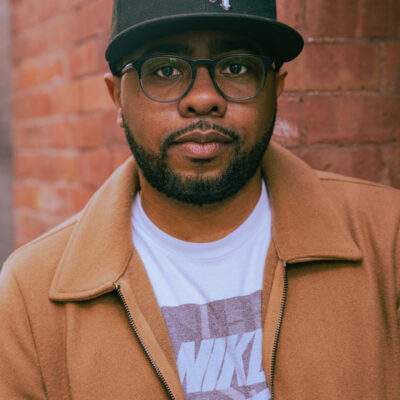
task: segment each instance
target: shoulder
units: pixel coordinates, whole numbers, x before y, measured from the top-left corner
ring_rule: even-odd
[[[400,234],[400,190],[380,184],[363,180],[326,172],[316,171],[321,183],[329,197],[334,208],[338,210],[343,219],[350,228],[354,236],[358,237],[358,241],[370,245],[374,243],[380,248],[388,251],[399,246]]]
[[[360,206],[364,204],[368,208],[383,212],[388,211],[400,214],[400,190],[381,184],[324,171],[315,171],[326,191],[331,195],[333,200],[340,200],[349,204],[355,203]]]
[[[2,284],[9,279],[14,279],[21,287],[21,291],[26,285],[26,289],[36,291],[44,291],[47,297],[48,292],[48,288],[53,278],[57,266],[68,244],[69,239],[78,220],[79,222],[80,212],[43,235],[15,250],[8,258],[5,262],[1,271],[0,280]]]

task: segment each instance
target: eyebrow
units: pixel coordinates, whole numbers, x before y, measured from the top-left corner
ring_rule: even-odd
[[[217,40],[211,42],[209,46],[210,54],[214,56],[233,51],[235,50],[248,52],[253,53],[257,53],[261,50],[250,43],[246,40]],[[172,42],[170,43],[165,43],[157,44],[148,48],[143,52],[141,56],[144,57],[156,55],[166,55],[170,54],[191,56],[193,53],[193,48],[187,43],[182,43]]]
[[[210,45],[210,53],[215,55],[236,50],[245,50],[246,52],[251,51],[249,52],[256,53],[260,51],[260,50],[246,40],[219,40],[213,41]]]
[[[165,44],[160,44],[152,46],[147,49],[142,53],[142,57],[153,56],[151,55],[168,54],[174,54],[178,55],[181,54],[190,55],[193,53],[192,52],[189,45],[188,44],[178,43],[163,43]]]

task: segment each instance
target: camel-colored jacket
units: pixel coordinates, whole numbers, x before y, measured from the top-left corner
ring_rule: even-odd
[[[273,234],[265,265],[263,301],[263,362],[268,384],[275,400],[396,400],[400,398],[399,296],[400,290],[400,192],[392,188],[329,173],[316,172],[278,145],[272,143],[263,161],[263,172],[268,188],[272,210]],[[89,202],[83,211],[57,228],[18,250],[6,262],[0,276],[0,400],[25,399],[98,399],[107,400],[184,398],[167,329],[142,263],[132,244],[130,218],[132,198],[138,187],[137,167],[131,158],[118,169]]]

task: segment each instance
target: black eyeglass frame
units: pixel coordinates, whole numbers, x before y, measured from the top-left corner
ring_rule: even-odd
[[[275,71],[279,70],[280,65],[274,61],[271,57],[263,55],[251,54],[244,54],[240,53],[238,54],[233,54],[225,55],[212,59],[201,59],[193,60],[188,58],[175,55],[165,55],[141,57],[130,61],[123,66],[118,76],[121,77],[126,73],[133,69],[137,71],[141,88],[145,95],[152,100],[163,103],[170,103],[178,101],[187,95],[192,88],[197,74],[197,64],[208,65],[211,79],[218,93],[227,100],[238,101],[244,101],[252,99],[259,95],[265,86],[266,78],[269,69],[272,65]],[[148,94],[144,88],[141,75],[142,66],[147,60],[158,57],[173,58],[182,60],[186,62],[190,65],[192,74],[191,81],[184,93],[176,98],[169,100],[160,100],[155,98]],[[236,98],[226,95],[219,87],[215,79],[215,70],[217,63],[226,58],[235,57],[242,57],[245,56],[251,56],[259,59],[263,63],[264,69],[264,75],[262,83],[259,90],[252,96],[244,98]]]

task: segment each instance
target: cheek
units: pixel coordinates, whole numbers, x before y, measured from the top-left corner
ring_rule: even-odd
[[[229,117],[236,127],[247,135],[259,137],[269,130],[273,122],[276,111],[276,103],[275,82],[273,73],[270,73],[263,91],[255,98],[249,101],[240,103],[230,103],[228,110]]]
[[[254,110],[254,118],[255,128],[260,130],[263,135],[267,130],[269,130],[274,121],[277,106],[276,101],[275,93],[270,90],[262,93],[259,98],[255,105]]]
[[[135,139],[138,144],[147,148],[157,149],[160,147],[159,136],[161,122],[160,113],[157,109],[157,104],[156,104],[145,96],[142,91],[138,82],[131,79],[126,79],[123,83],[121,94],[121,107],[126,122],[135,138]]]
[[[247,103],[241,103],[232,104],[232,107],[228,111],[228,116],[227,120],[229,120],[232,129],[242,134],[245,138],[249,138],[251,140],[256,140],[263,135],[270,128],[274,118],[275,110],[275,102],[268,99],[259,98],[258,101],[254,101]]]

